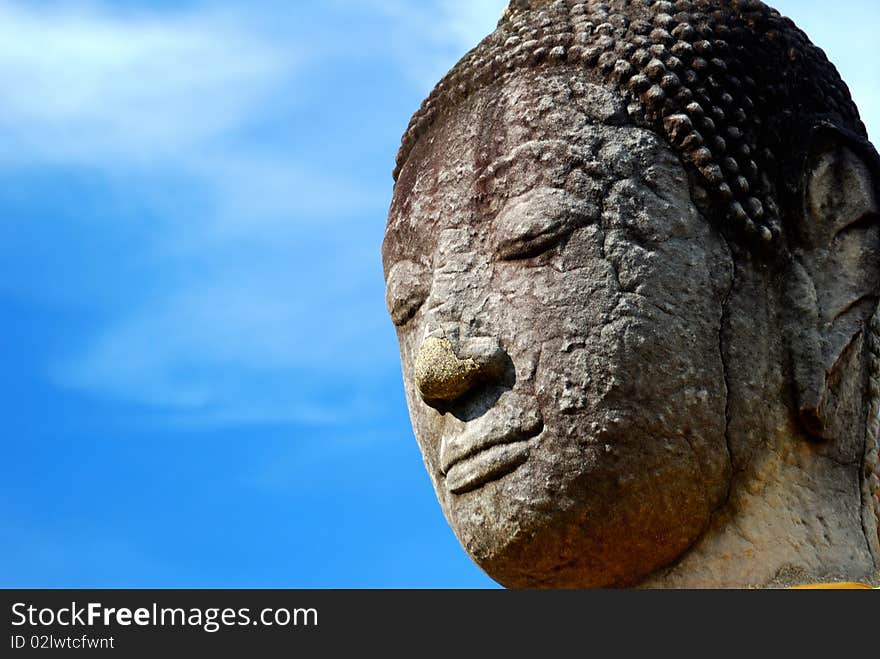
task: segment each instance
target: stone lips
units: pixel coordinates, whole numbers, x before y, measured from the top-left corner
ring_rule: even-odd
[[[438,84],[413,117],[403,137],[394,172],[396,181],[414,146],[435,120],[477,90],[522,67],[582,66],[586,75],[623,93],[633,120],[664,135],[695,177],[698,201],[710,207],[715,221],[752,244],[776,249],[783,243],[784,209],[797,190],[803,145],[810,130],[822,121],[867,141],[867,133],[845,83],[824,55],[791,20],[757,0],[606,0],[513,0],[495,30],[467,55]]]

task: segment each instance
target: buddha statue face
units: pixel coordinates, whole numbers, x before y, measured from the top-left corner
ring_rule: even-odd
[[[402,142],[383,250],[388,309],[397,328],[405,387],[414,431],[443,511],[466,551],[494,580],[511,587],[716,586],[791,585],[834,577],[880,582],[880,540],[877,533],[877,407],[880,402],[880,161],[835,70],[788,20],[756,0],[673,2],[514,0],[496,30],[451,71],[414,116]]]
[[[442,508],[465,549],[495,578],[507,586],[606,586],[634,580],[673,560],[699,536],[726,495],[731,467],[725,439],[725,379],[719,340],[723,302],[731,286],[733,264],[727,243],[697,211],[685,169],[660,137],[629,124],[620,99],[609,90],[583,83],[562,67],[549,73],[527,70],[474,96],[422,142],[401,177],[390,213],[384,248],[388,308],[397,327],[407,398],[417,439]]]

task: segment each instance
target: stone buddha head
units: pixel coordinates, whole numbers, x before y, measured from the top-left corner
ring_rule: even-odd
[[[880,558],[876,516],[877,408],[880,398],[880,166],[845,85],[824,55],[788,20],[758,1],[514,1],[490,34],[440,82],[414,117],[402,141],[383,249],[388,309],[397,328],[406,393],[415,435],[443,511],[466,552],[495,580],[509,587],[719,587],[791,585],[824,580],[877,581]]]

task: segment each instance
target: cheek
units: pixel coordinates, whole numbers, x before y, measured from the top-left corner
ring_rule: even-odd
[[[678,320],[666,318],[646,302],[633,301],[633,305],[603,325],[585,328],[580,335],[562,332],[562,338],[550,338],[542,343],[541,354],[534,380],[535,391],[547,415],[561,417],[576,416],[588,419],[602,428],[625,423],[633,429],[651,430],[662,437],[683,437],[703,430],[706,434],[722,436],[726,394],[716,331],[700,332]]]
[[[577,250],[577,267],[568,268],[572,249],[570,245],[566,250],[567,259],[526,266],[522,263],[500,264],[496,270],[493,286],[502,302],[498,307],[499,324],[503,340],[517,367],[517,379],[526,379],[540,397],[535,371],[539,362],[561,372],[585,373],[592,370],[572,355],[588,347],[592,338],[610,318],[617,303],[617,288],[614,270],[608,262],[584,249]],[[555,403],[562,400],[554,396]]]
[[[479,547],[486,558],[482,564],[503,583],[522,586],[571,584],[600,585],[634,582],[682,554],[707,527],[712,512],[725,498],[730,467],[725,440],[725,389],[716,328],[669,317],[648,302],[617,295],[610,302],[593,298],[583,305],[557,308],[545,314],[528,342],[517,341],[522,354],[540,352],[531,384],[539,400],[546,424],[540,443],[516,479],[505,484],[504,495],[486,503],[484,519],[500,519],[492,544],[486,547],[484,525],[472,529],[466,520],[459,524],[473,547]],[[528,544],[505,532],[507,528],[527,529]],[[604,321],[600,310],[613,306]],[[535,566],[524,575],[522,565]]]
[[[666,311],[642,295],[612,290],[603,277],[590,283],[573,275],[556,274],[537,276],[532,289],[581,290],[580,298],[569,293],[564,304],[543,306],[544,315],[521,348],[540,353],[531,382],[547,423],[546,452],[579,453],[591,459],[581,461],[585,469],[606,471],[610,480],[650,479],[674,464],[686,471],[685,479],[697,484],[710,508],[725,496],[729,462],[725,439],[726,386],[719,342],[720,304],[714,309],[714,296],[707,286],[701,303]],[[662,478],[673,489],[679,486],[674,479]]]

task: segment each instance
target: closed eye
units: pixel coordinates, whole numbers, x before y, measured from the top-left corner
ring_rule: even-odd
[[[504,260],[519,260],[532,258],[548,251],[560,243],[572,233],[575,227],[564,225],[549,231],[530,236],[525,236],[509,239],[505,241],[500,241],[497,250],[499,257]]]
[[[563,242],[574,230],[598,219],[598,209],[596,205],[563,190],[552,188],[537,188],[509,201],[495,219],[493,230],[496,237],[495,250],[497,257],[503,260],[517,260],[535,257]]]

